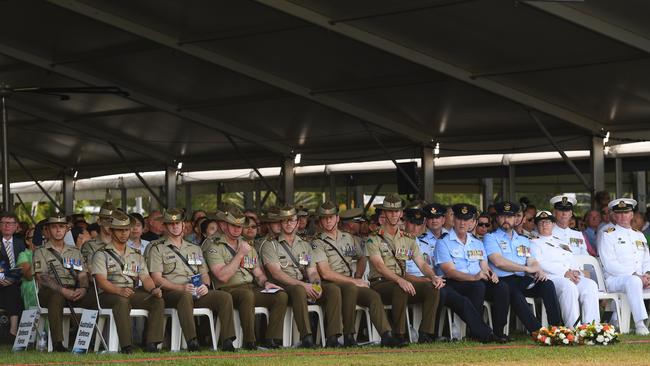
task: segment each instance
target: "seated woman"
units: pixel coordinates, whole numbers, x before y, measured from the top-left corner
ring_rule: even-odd
[[[600,322],[598,295],[598,286],[592,279],[585,278],[574,259],[574,255],[569,244],[564,242],[552,235],[555,218],[549,211],[540,211],[535,218],[539,237],[531,239],[531,250],[533,255],[538,261],[550,280],[554,283],[565,325],[569,327],[576,325],[580,316],[580,306],[583,310],[582,323]]]

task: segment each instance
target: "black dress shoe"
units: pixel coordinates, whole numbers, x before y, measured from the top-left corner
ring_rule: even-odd
[[[243,347],[244,349],[249,350],[257,350],[257,346],[255,342],[244,342]]]
[[[479,339],[479,342],[484,343],[498,343],[500,344],[507,343],[507,341],[505,338],[499,337],[492,333],[485,338],[481,339]]]
[[[56,352],[68,352],[68,349],[64,346],[62,342],[54,342],[53,345],[53,351]]]
[[[197,338],[194,338],[188,342],[187,345],[187,350],[190,352],[195,352],[200,351],[200,346],[199,342]]]
[[[305,335],[307,336],[303,337],[300,343],[299,348],[315,348],[315,345],[312,339],[311,335]]]
[[[266,339],[262,342],[262,346],[265,348],[270,349],[276,349],[281,348],[282,344],[281,340],[279,341],[273,340],[275,339]]]
[[[393,336],[391,331],[385,331],[381,336],[381,341],[380,345],[383,347],[388,347],[392,348],[403,347],[407,345],[408,345],[408,343],[404,343],[399,339]]]
[[[418,343],[423,344],[427,344],[435,342],[435,337],[432,335],[427,333],[421,332],[419,335],[418,339]]]
[[[435,337],[434,341],[438,343],[446,343],[450,342],[450,339],[448,337],[442,336],[437,336],[439,337]]]
[[[129,345],[121,347],[121,349],[120,353],[125,354],[133,354],[134,350],[132,345]]]
[[[508,343],[513,341],[513,339],[507,335],[502,335],[504,334],[498,335],[500,334],[495,334],[496,337],[501,339],[505,340],[505,343]]]
[[[326,347],[329,348],[338,348],[342,347],[338,340],[338,336],[328,336],[326,340]]]
[[[145,348],[145,352],[152,353],[158,353],[159,351],[158,347],[158,343],[152,342],[148,342]]]
[[[353,334],[349,334],[344,336],[344,347],[355,347],[358,345],[356,340]]]
[[[234,346],[233,341],[232,339],[227,339],[222,342],[221,350],[227,352],[236,352],[236,350]]]

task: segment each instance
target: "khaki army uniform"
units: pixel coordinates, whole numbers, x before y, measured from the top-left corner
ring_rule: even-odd
[[[82,287],[86,289],[86,293],[83,298],[76,301],[70,301],[71,306],[81,308],[92,309],[96,309],[96,303],[94,290],[89,289],[88,285],[89,277],[87,282],[83,284],[79,283],[78,278],[81,273],[88,275],[88,269],[80,251],[75,247],[64,245],[60,252],[49,242],[42,247],[36,249],[33,258],[33,270],[35,274],[48,275],[54,277],[50,267],[51,263],[59,278],[63,287],[72,290]],[[66,300],[62,293],[40,284],[38,296],[40,301],[48,310],[48,317],[52,340],[52,342],[63,342],[63,310],[66,305]]]
[[[295,238],[292,244],[288,243],[284,235],[280,234],[278,240],[265,243],[262,247],[262,257],[264,265],[278,263],[285,274],[299,281],[307,282],[308,280],[303,273],[306,269],[315,267],[311,245],[298,237]],[[315,303],[324,306],[327,320],[326,335],[328,337],[342,334],[341,305],[341,293],[339,287],[330,283],[321,284],[323,292],[321,297]],[[312,333],[309,318],[307,306],[307,297],[304,287],[297,285],[283,286],[288,294],[291,305],[293,309],[295,322],[302,338]],[[294,263],[284,246],[289,250],[298,263]]]
[[[270,232],[264,236],[259,238],[254,241],[254,247],[257,253],[262,253],[262,249],[265,245],[269,244],[273,245],[271,243],[277,240],[277,236]],[[261,263],[262,265],[265,263]]]
[[[89,267],[92,267],[92,262],[93,256],[96,252],[102,250],[109,243],[103,242],[99,236],[96,238],[88,241],[82,245],[81,249],[81,253],[85,262],[87,263]],[[89,268],[90,272],[93,268]]]
[[[105,246],[105,248],[95,253],[93,257],[92,274],[97,275],[103,275],[114,285],[121,288],[130,287],[134,289],[134,294],[128,298],[115,294],[106,293],[98,288],[100,303],[102,307],[112,308],[116,323],[121,348],[132,345],[131,321],[129,316],[131,308],[141,308],[149,311],[146,334],[147,342],[158,343],[163,341],[163,335],[164,303],[163,299],[152,296],[146,291],[138,286],[141,278],[148,275],[148,270],[144,258],[138,250],[126,246],[123,254],[119,253],[112,243]]]
[[[197,337],[193,313],[193,308],[210,308],[219,319],[221,324],[220,339],[223,340],[235,338],[232,300],[231,296],[226,292],[215,290],[211,290],[205,295],[195,300],[190,292],[163,289],[163,297],[166,307],[172,307],[178,310],[180,324],[186,340],[191,340]],[[200,247],[182,239],[180,247],[174,246],[169,239],[164,238],[156,243],[148,253],[147,262],[151,273],[159,272],[167,280],[175,284],[182,285],[190,283],[190,277],[194,275],[206,275],[208,270]]]
[[[244,343],[251,343],[256,341],[255,334],[255,306],[269,308],[268,326],[266,330],[265,338],[271,340],[282,340],[283,322],[288,300],[287,292],[279,291],[273,294],[260,293],[262,289],[257,286],[253,272],[256,267],[260,268],[259,258],[255,249],[251,248],[250,252],[242,259],[238,269],[226,283],[221,282],[210,272],[211,277],[215,287],[226,292],[230,293],[235,307],[238,309],[242,326]],[[238,249],[230,247],[225,240],[212,240],[204,245],[202,249],[208,267],[217,264],[227,264],[232,263]],[[240,238],[238,244],[244,241]]]
[[[392,305],[392,316],[394,333],[402,335],[406,334],[406,308],[408,303],[422,303],[423,314],[422,321],[419,331],[422,333],[435,334],[435,317],[439,301],[439,290],[434,287],[432,283],[426,282],[411,282],[416,291],[416,296],[410,296],[400,288],[396,282],[383,278],[380,272],[371,264],[369,278],[371,287],[380,294],[384,303]],[[405,277],[406,260],[412,260],[418,257],[422,257],[419,247],[412,236],[399,230],[394,236],[390,235],[381,227],[377,232],[370,234],[366,246],[369,256],[379,255],[388,269],[400,277]]]
[[[318,234],[312,243],[315,264],[327,261],[332,271],[347,277],[352,277],[353,271],[353,261],[358,260],[363,254],[364,248],[356,242],[351,234],[339,231],[335,240],[324,233]],[[380,296],[377,292],[369,288],[364,288],[348,283],[335,283],[340,289],[342,297],[342,317],[344,334],[353,334],[355,330],[355,323],[356,305],[368,307],[370,311],[371,320],[381,335],[391,330]]]

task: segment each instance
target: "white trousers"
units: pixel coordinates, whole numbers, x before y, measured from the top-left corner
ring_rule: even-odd
[[[628,299],[633,318],[635,322],[641,321],[648,318],[647,310],[646,309],[643,298],[644,292],[642,280],[638,276],[632,275],[627,275],[625,276],[609,276],[606,280],[607,288],[609,292],[621,292],[625,293]],[[647,289],[646,292],[650,292]]]
[[[582,308],[582,317],[581,321],[584,323],[590,323],[593,321],[600,322],[600,316],[598,296],[598,287],[595,281],[581,276],[580,281],[576,284],[567,278],[562,276],[548,276],[554,283],[564,322],[566,327],[574,327],[580,316],[580,308]]]

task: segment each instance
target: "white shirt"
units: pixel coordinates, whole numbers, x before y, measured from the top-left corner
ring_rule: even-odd
[[[555,224],[552,234],[554,236],[562,242],[569,245],[574,255],[589,255],[587,248],[585,239],[582,232],[568,228],[561,228]]]
[[[540,264],[541,268],[547,273],[551,275],[562,276],[569,270],[579,270],[579,267],[574,258],[574,254],[568,244],[559,240],[556,236],[542,236],[531,239],[531,250],[533,255]]]
[[[603,232],[599,247],[599,255],[605,271],[605,277],[614,276],[622,276],[635,274],[641,274],[650,271],[650,255],[648,249],[646,238],[641,232],[615,225],[615,226]]]

